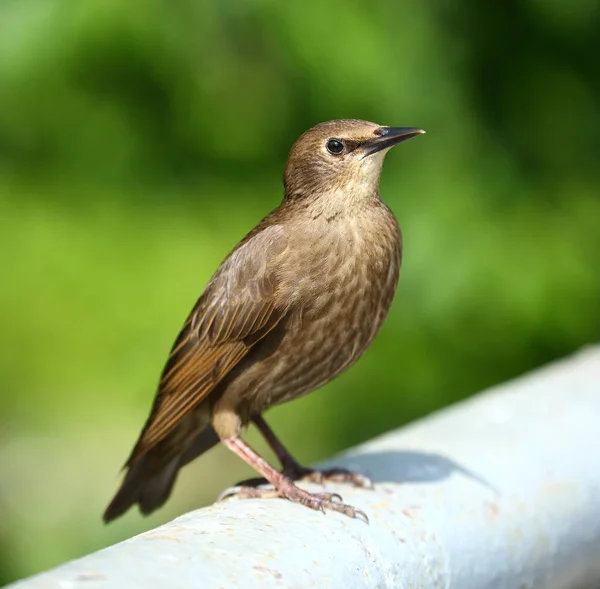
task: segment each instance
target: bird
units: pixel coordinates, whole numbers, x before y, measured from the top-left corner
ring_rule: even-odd
[[[324,483],[330,480],[367,486],[371,483],[362,475],[337,468],[322,472],[301,466],[281,443],[262,415],[268,408],[296,399],[328,383],[355,363],[375,338],[388,314],[397,288],[402,258],[402,233],[393,212],[380,198],[379,183],[385,155],[393,146],[426,132],[415,127],[390,127],[354,118],[322,122],[303,133],[290,150],[283,178],[284,194],[283,201],[237,244],[214,273],[186,320],[166,360],[151,411],[127,461],[123,482],[102,516],[107,524],[136,504],[144,516],[161,507],[169,497],[180,469],[220,442],[258,472],[273,487],[240,486],[235,494],[241,498],[277,496],[316,510],[338,512],[354,518],[368,516],[333,493],[312,493],[295,484],[301,479]],[[257,426],[283,467],[278,471],[240,437],[251,423]]]

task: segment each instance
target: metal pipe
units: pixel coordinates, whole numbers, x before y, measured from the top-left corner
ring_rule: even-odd
[[[375,491],[329,486],[370,516],[370,524],[334,513],[322,514],[283,500],[232,500],[191,512],[165,525],[121,543],[12,585],[16,589],[65,589],[290,588],[325,587],[333,589],[378,588],[535,589],[580,589],[600,586],[600,347],[596,347],[482,394],[351,450],[330,463],[359,470],[375,481]]]

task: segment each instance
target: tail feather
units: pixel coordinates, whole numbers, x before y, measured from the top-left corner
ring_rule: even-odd
[[[147,515],[162,506],[170,496],[179,470],[198,456],[211,448],[220,441],[212,426],[208,426],[198,435],[194,438],[192,443],[174,456],[165,454],[163,445],[159,444],[133,462],[128,468],[127,473],[118,491],[108,506],[103,516],[103,521],[107,523],[121,516],[132,506],[137,503],[142,514]]]

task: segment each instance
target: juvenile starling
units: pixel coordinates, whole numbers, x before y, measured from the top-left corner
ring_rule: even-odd
[[[317,125],[303,134],[291,149],[284,176],[284,201],[237,245],[214,274],[183,326],[164,367],[151,413],[126,464],[127,472],[120,488],[104,514],[105,522],[115,519],[137,502],[142,513],[148,514],[164,504],[172,490],[179,469],[220,442],[248,463],[274,487],[274,492],[250,487],[239,490],[242,497],[276,495],[318,510],[334,510],[355,517],[363,512],[341,502],[339,495],[307,492],[293,483],[301,477],[322,481],[329,479],[365,484],[366,478],[341,470],[316,472],[298,465],[260,416],[267,408],[299,397],[327,383],[352,365],[369,346],[387,316],[397,287],[402,253],[401,232],[392,211],[380,200],[379,179],[386,151],[400,142],[425,132],[419,129],[386,127],[360,120],[336,120]],[[277,471],[240,438],[241,431],[251,422],[255,423],[282,463],[282,472]]]

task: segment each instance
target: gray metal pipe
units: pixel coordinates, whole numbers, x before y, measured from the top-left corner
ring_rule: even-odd
[[[334,464],[357,469],[374,479],[376,490],[360,490],[333,485],[328,486],[370,516],[370,524],[333,513],[322,514],[283,500],[231,500],[189,513],[170,523],[116,545],[12,585],[16,589],[155,589],[353,588],[572,589],[600,588],[600,348],[591,348],[568,359],[487,392],[345,453]]]

